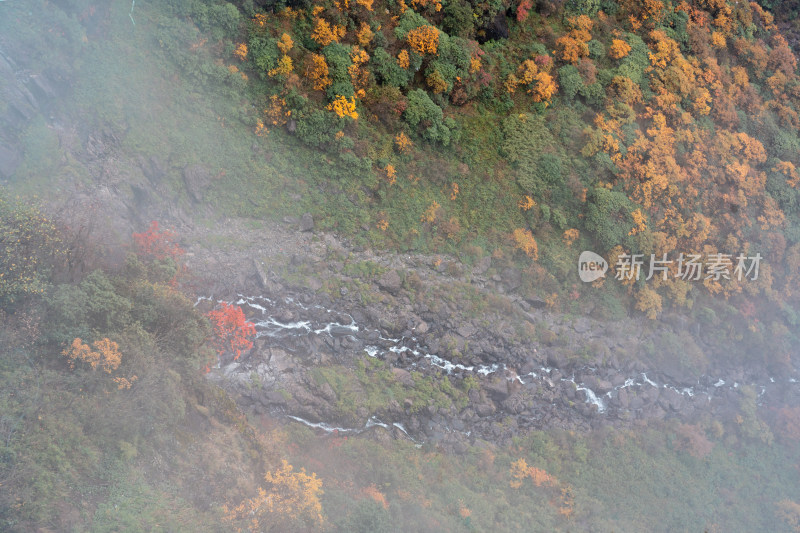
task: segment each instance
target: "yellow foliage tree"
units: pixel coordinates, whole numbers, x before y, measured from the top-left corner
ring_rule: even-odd
[[[329,68],[324,57],[319,54],[311,54],[311,62],[307,71],[307,76],[312,82],[315,90],[323,90],[333,83],[329,77]]]
[[[410,151],[414,144],[405,132],[401,132],[395,136],[394,143],[399,153],[406,153]]]
[[[358,47],[354,47],[351,53],[351,59],[352,63],[348,68],[348,72],[351,78],[352,84],[355,90],[356,96],[363,98],[366,94],[366,89],[369,83],[369,72],[362,66],[369,61],[370,57],[364,50]]]
[[[513,231],[512,235],[516,248],[521,250],[530,258],[534,261],[538,259],[538,246],[535,239],[530,231],[526,229],[518,228]]]
[[[283,33],[277,45],[283,54],[288,54],[293,47],[294,43],[291,37],[288,33]]]
[[[366,22],[362,22],[359,30],[356,35],[359,44],[363,47],[367,47],[374,37],[374,33]]]
[[[535,82],[532,87],[527,92],[532,95],[534,102],[543,102],[547,103],[557,91],[557,86],[552,76],[545,72],[539,72],[535,77]]]
[[[322,18],[317,18],[314,29],[311,35],[312,39],[318,43],[319,45],[324,47],[333,42],[337,42],[345,35],[345,28],[342,26],[332,25]]]
[[[578,239],[580,234],[579,230],[575,228],[572,228],[565,231],[563,235],[563,239],[566,245],[571,246]]]
[[[433,26],[429,25],[424,25],[410,31],[407,36],[407,40],[412,49],[421,54],[437,54],[439,39],[439,30]]]
[[[243,61],[246,59],[248,52],[248,48],[246,44],[244,43],[240,43],[236,48],[234,51],[234,55],[238,58]]]
[[[648,318],[652,320],[656,319],[662,308],[662,298],[655,290],[645,287],[639,291],[636,297],[636,301],[635,308],[645,313]]]
[[[448,85],[444,77],[440,74],[438,70],[434,70],[431,74],[426,77],[426,82],[433,92],[437,94],[441,93],[447,90]]]
[[[286,460],[282,460],[282,467],[265,475],[265,481],[271,485],[269,492],[263,488],[259,487],[257,496],[244,501],[233,509],[224,506],[225,518],[230,521],[247,519],[249,531],[262,531],[262,522],[266,517],[273,515],[301,522],[313,527],[321,527],[324,523],[320,498],[323,493],[322,487],[323,483],[314,472],[309,476],[303,467],[298,473]]]
[[[407,50],[401,50],[398,54],[397,58],[397,62],[400,67],[405,69],[409,67],[410,61],[409,55]]]
[[[435,221],[437,217],[440,206],[438,202],[434,200],[426,210],[424,214],[422,215],[421,220],[423,222],[431,223]]]
[[[293,68],[293,64],[291,58],[287,55],[283,55],[279,61],[277,67],[267,72],[270,77],[283,76],[288,76],[292,72]]]
[[[357,120],[358,116],[356,109],[355,97],[348,98],[340,95],[337,95],[331,103],[326,108],[334,112],[338,117],[349,117]]]
[[[536,203],[531,196],[525,195],[518,203],[518,207],[524,211],[528,211],[536,205]]]
[[[93,370],[98,368],[109,374],[118,368],[121,363],[121,354],[119,351],[118,344],[106,338],[96,341],[92,345],[96,351],[92,350],[89,345],[83,343],[80,338],[75,338],[70,346],[61,352],[69,360],[70,368],[74,368],[76,361],[84,362],[89,364]]]
[[[396,183],[397,173],[395,167],[391,164],[387,164],[386,168],[385,169],[387,177],[387,181],[388,181],[390,185],[394,185]]]

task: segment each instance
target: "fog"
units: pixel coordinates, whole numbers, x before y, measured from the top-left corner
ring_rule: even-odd
[[[800,270],[797,71],[794,27],[768,4],[658,2],[652,9],[616,2],[355,2],[0,0],[0,529],[11,531],[796,531],[799,526],[800,393],[795,282]]]

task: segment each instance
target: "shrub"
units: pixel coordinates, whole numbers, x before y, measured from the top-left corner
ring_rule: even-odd
[[[587,198],[588,202],[586,221],[586,228],[594,234],[606,252],[615,246],[621,245],[631,249],[629,233],[634,224],[631,213],[637,208],[624,193],[600,187],[593,188]]]
[[[375,76],[376,80],[379,84],[399,88],[404,87],[408,84],[411,77],[410,71],[400,66],[396,60],[383,48],[376,48],[373,53],[370,62],[370,66]]]
[[[339,117],[333,113],[327,112],[323,110],[315,110],[298,119],[296,133],[299,138],[307,144],[318,147],[324,146],[334,141],[336,132],[340,131],[344,125],[344,119]]]
[[[455,121],[451,119],[444,119],[442,109],[434,103],[425,91],[420,89],[416,89],[408,94],[408,104],[404,114],[404,119],[413,130],[418,132],[427,140],[431,142],[438,142],[446,146],[453,140],[453,131],[456,127]]]
[[[53,266],[60,253],[57,247],[60,242],[55,226],[37,207],[24,205],[20,202],[8,199],[0,188],[0,304],[12,304],[26,297],[44,293]]]

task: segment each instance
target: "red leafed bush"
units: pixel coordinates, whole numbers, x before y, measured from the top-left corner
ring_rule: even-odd
[[[175,233],[169,230],[160,230],[157,221],[152,221],[150,227],[146,232],[140,233],[134,233],[133,236],[137,254],[144,257],[151,257],[155,259],[164,259],[168,257],[174,259],[184,254],[184,250],[175,242],[177,237]]]
[[[211,321],[214,329],[214,333],[211,342],[220,355],[230,351],[234,354],[234,360],[238,359],[242,352],[251,348],[253,344],[251,339],[255,337],[256,333],[254,324],[246,320],[242,309],[238,306],[223,302],[221,308],[210,311],[207,315]]]

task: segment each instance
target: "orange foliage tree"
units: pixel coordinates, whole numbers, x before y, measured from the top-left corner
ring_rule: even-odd
[[[510,472],[512,479],[509,484],[513,488],[520,488],[525,480],[529,478],[535,486],[540,487],[544,485],[552,487],[558,485],[558,480],[549,474],[544,470],[528,465],[524,458],[521,458],[516,461],[512,462]]]
[[[252,339],[256,333],[254,324],[246,320],[241,307],[223,302],[220,309],[211,310],[207,315],[213,324],[213,336],[210,342],[220,355],[229,352],[235,353],[234,360],[238,358],[244,350],[250,349],[253,345]]]
[[[569,18],[568,22],[571,28],[569,32],[556,40],[556,47],[559,55],[562,60],[576,65],[580,59],[589,55],[588,43],[591,39],[591,30],[593,26],[593,22],[588,16],[580,15],[581,16]]]
[[[619,59],[623,58],[627,56],[631,50],[631,46],[625,41],[620,39],[613,39],[610,47],[609,48],[609,56],[614,59]]]
[[[109,374],[117,370],[122,361],[122,355],[119,350],[118,344],[108,338],[104,338],[93,342],[91,347],[83,342],[80,338],[75,338],[69,347],[62,351],[62,355],[68,359],[70,368],[74,369],[76,362],[88,363],[93,370],[99,369]],[[113,378],[119,389],[129,389],[137,378],[133,375],[130,379],[118,376]]]
[[[676,439],[673,444],[676,449],[685,451],[695,458],[701,459],[708,455],[712,450],[714,445],[706,436],[705,431],[700,425],[680,424],[676,430]]]

